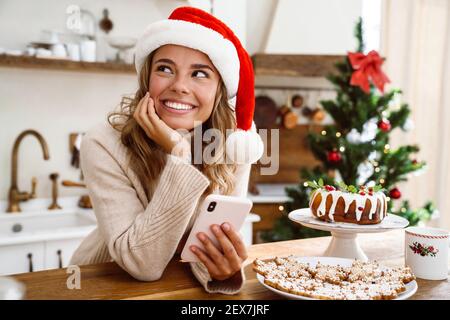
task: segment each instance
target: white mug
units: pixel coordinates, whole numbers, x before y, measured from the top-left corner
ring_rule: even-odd
[[[80,48],[78,44],[72,43],[68,43],[67,46],[69,58],[74,61],[80,61]]]
[[[417,278],[429,280],[444,280],[448,278],[449,268],[449,260],[448,262],[449,252],[450,236],[449,231],[441,229],[424,227],[410,227],[405,229],[405,265],[410,267]]]
[[[84,40],[80,42],[81,61],[91,62],[95,62],[96,60],[96,42],[93,40]]]
[[[52,55],[57,58],[63,58],[67,57],[67,52],[64,44],[60,43],[57,43],[52,45]]]

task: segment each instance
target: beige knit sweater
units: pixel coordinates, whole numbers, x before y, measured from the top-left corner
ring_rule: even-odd
[[[114,261],[134,278],[144,281],[155,281],[161,277],[168,263],[177,253],[178,244],[183,237],[187,236],[199,212],[199,206],[206,195],[202,195],[210,183],[208,178],[192,165],[175,156],[169,155],[166,164],[154,189],[153,196],[149,200],[137,176],[127,165],[126,147],[120,142],[120,134],[106,122],[93,128],[83,137],[80,154],[81,166],[97,220],[97,228],[85,238],[72,257],[70,264],[80,265]],[[217,292],[227,294],[235,294],[241,289],[245,280],[243,270],[235,276],[225,281],[213,281],[203,263],[190,263],[192,272],[208,293]],[[232,195],[246,196],[251,165],[239,165],[235,175],[235,188]]]

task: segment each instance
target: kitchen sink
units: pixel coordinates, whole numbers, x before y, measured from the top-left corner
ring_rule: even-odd
[[[52,211],[48,212],[40,212],[29,214],[12,214],[0,217],[0,238],[13,235],[27,233],[45,232],[68,228],[74,228],[88,226],[96,224],[95,219],[83,212],[71,211],[67,212],[55,212]]]
[[[68,266],[71,258],[86,236],[96,228],[97,223],[93,209],[85,209],[77,207],[79,196],[58,199],[58,205],[63,209],[47,210],[52,201],[51,199],[43,198],[34,199],[21,203],[21,211],[14,213],[6,213],[7,201],[0,201],[0,276],[28,272],[38,271],[64,267]]]
[[[96,227],[96,219],[93,210],[89,209],[84,209],[73,206],[74,207],[54,210],[45,210],[33,208],[28,210],[16,213],[9,213],[0,211],[0,245],[6,245],[45,240],[80,237],[84,237],[92,230]]]

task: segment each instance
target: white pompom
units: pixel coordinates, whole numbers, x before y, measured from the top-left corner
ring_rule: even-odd
[[[228,136],[226,143],[226,149],[227,157],[237,164],[249,164],[257,162],[263,154],[264,150],[264,145],[261,138],[257,132],[250,130],[246,131],[242,130],[237,130]]]

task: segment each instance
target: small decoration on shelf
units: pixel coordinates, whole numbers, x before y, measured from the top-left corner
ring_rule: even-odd
[[[309,118],[312,115],[313,111],[310,107],[306,106],[302,108],[302,115]]]
[[[136,45],[137,39],[132,37],[122,37],[118,36],[112,37],[110,35],[107,39],[107,41],[109,45],[117,50],[115,62],[120,63],[128,63],[127,58],[126,60],[125,55],[129,49],[133,48]]]
[[[273,128],[276,123],[278,115],[278,108],[276,102],[270,97],[266,95],[259,95],[255,97],[255,101],[254,120],[255,124],[258,129],[268,129]]]
[[[325,116],[325,115],[324,111],[320,108],[316,108],[312,113],[311,118],[314,122],[322,122],[324,120]]]
[[[100,20],[99,25],[100,29],[104,31],[105,33],[109,33],[113,28],[114,24],[113,23],[109,18],[109,13],[108,9],[105,8],[103,11],[103,18]]]
[[[291,104],[293,108],[301,108],[303,105],[304,100],[303,96],[297,94],[293,96],[291,100]]]
[[[287,105],[281,107],[279,111],[281,118],[281,124],[287,129],[292,129],[296,126],[298,121],[298,117],[297,114],[292,111]]]

